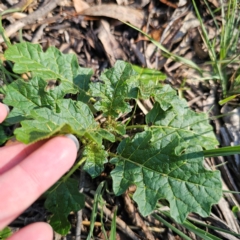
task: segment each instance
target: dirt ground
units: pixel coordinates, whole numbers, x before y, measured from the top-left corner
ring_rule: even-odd
[[[126,0],[107,1],[81,0],[1,0],[0,5],[0,12],[9,9],[19,9],[19,11],[3,15],[3,26],[12,43],[18,42],[22,39],[34,43],[40,43],[44,50],[51,46],[55,46],[64,53],[73,53],[77,55],[80,66],[94,69],[93,81],[98,80],[100,74],[104,69],[112,67],[116,61],[120,59],[140,66],[160,70],[168,76],[165,81],[178,91],[179,95],[185,98],[190,108],[198,112],[208,112],[211,118],[211,123],[221,146],[240,145],[240,117],[239,98],[222,107],[218,103],[223,97],[221,85],[217,80],[202,81],[199,73],[180,62],[176,62],[167,57],[144,36],[123,22],[127,22],[143,30],[170,51],[193,61],[205,71],[204,77],[209,77],[213,73],[208,52],[202,39],[202,33],[199,21],[195,14],[192,2],[187,0],[174,1],[162,0],[140,0],[136,1]],[[137,239],[165,239],[176,240],[183,239],[164,225],[151,217],[144,218],[138,212],[136,207],[126,193],[122,196],[116,197],[106,194],[107,210],[111,213],[118,205],[118,215],[117,224],[126,224],[131,228]],[[224,198],[212,208],[212,213],[209,217],[204,219],[194,214],[188,216],[192,219],[240,234],[239,217],[239,211],[235,216],[231,209],[235,206],[240,209],[240,194],[224,193]],[[240,192],[240,160],[239,155],[227,157],[206,158],[204,165],[209,169],[220,169],[222,176],[223,190]],[[87,174],[81,173],[85,180],[84,191],[87,197],[86,206],[82,211],[81,239],[85,239],[88,233],[94,192],[99,183],[104,179],[104,175],[92,180]],[[39,199],[10,225],[14,231],[30,223],[38,221],[46,221],[49,214],[43,207],[44,199]],[[197,0],[196,3],[208,32],[210,39],[218,39],[219,33],[215,28],[209,12],[203,0]],[[55,234],[55,239],[76,239],[78,216],[73,213],[69,216],[72,226],[70,233],[65,237]],[[233,240],[238,238],[223,232],[211,230],[210,228],[201,227],[206,231],[220,238]],[[193,233],[173,221],[172,224],[193,239],[201,239]],[[105,239],[98,222],[96,222],[94,233],[97,239]],[[212,9],[220,8],[220,0],[207,0]],[[118,230],[117,239],[133,239],[125,232]],[[0,53],[6,49],[6,45],[0,36]],[[220,118],[213,117],[233,111],[231,115]],[[233,64],[228,70],[230,74],[237,70]],[[106,220],[106,228],[109,229],[111,222]],[[231,90],[231,81],[227,87]],[[143,102],[143,106],[147,107],[147,102]],[[217,54],[220,49],[216,48]],[[220,168],[215,166],[221,164]]]

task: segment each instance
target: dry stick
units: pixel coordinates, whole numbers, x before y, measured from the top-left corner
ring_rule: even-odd
[[[147,228],[150,232],[151,231],[158,233],[162,233],[165,232],[166,229],[165,228],[151,227],[147,226]],[[89,221],[82,221],[82,225],[86,226],[90,226],[91,224],[91,222]],[[128,226],[132,229],[136,230],[140,230],[142,229],[141,227],[133,226]],[[99,227],[103,226],[102,225],[102,223],[100,222],[96,222],[95,221],[94,226]],[[110,223],[106,223],[106,227],[107,226],[111,227],[111,224]]]
[[[124,221],[123,221],[118,217],[116,217],[117,227],[124,233],[133,240],[140,240],[134,233],[126,224]],[[102,209],[104,213],[104,214],[110,218],[111,219],[113,219],[114,215],[110,210],[105,207]],[[85,202],[89,205],[90,209],[92,205],[93,207],[94,201],[89,196],[85,195]],[[101,207],[98,204],[98,210],[101,211]]]
[[[43,32],[45,28],[47,25],[48,24],[45,24],[41,25],[33,37],[31,41],[33,43],[38,43],[41,38],[43,34]]]
[[[36,22],[40,19],[45,16],[57,6],[61,1],[57,0],[52,0],[45,5],[41,7],[37,10],[26,17],[12,24],[5,29],[5,35],[9,37],[25,26],[28,25],[32,24]],[[4,41],[2,37],[0,35],[0,43],[2,43]]]
[[[128,192],[127,192],[123,194],[123,197],[125,205],[125,209],[127,212],[129,216],[129,217],[136,226],[141,228],[145,235],[148,240],[154,240],[155,238],[152,233],[151,233],[143,220],[135,207],[132,203],[130,198],[128,194]]]

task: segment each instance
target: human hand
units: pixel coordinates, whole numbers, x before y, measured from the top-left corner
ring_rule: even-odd
[[[73,164],[76,158],[77,152],[77,139],[72,139],[73,135],[69,136],[58,136],[48,140],[44,140],[33,144],[27,145],[17,142],[11,144],[0,148],[0,215],[0,230],[6,226],[25,210],[28,207],[43,193],[59,179]],[[45,240],[53,238],[53,232],[50,226],[46,223],[35,223],[27,226],[11,236],[9,240],[33,239],[38,240]],[[8,113],[6,106],[0,103],[0,123],[5,119]]]

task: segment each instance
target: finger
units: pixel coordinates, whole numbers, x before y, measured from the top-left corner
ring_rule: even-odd
[[[15,233],[7,240],[24,240],[28,239],[41,240],[52,240],[53,238],[53,231],[49,224],[45,223],[33,223],[23,228],[16,233]]]
[[[43,141],[40,141],[36,143],[27,145],[22,143],[16,142],[12,143],[11,145],[5,146],[0,148],[0,175],[9,170],[13,167],[18,164],[30,154],[38,148],[42,146],[46,141],[47,140]]]
[[[9,112],[9,109],[7,105],[0,103],[0,123],[4,121],[4,120],[7,116]]]
[[[77,153],[77,149],[75,143],[65,136],[59,136],[49,140],[20,163],[3,174],[0,178],[0,184],[1,188],[0,195],[0,213],[1,211],[0,220],[0,229],[8,224],[14,219],[52,185],[71,167],[75,160]]]

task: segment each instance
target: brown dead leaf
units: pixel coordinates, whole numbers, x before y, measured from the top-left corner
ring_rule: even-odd
[[[139,0],[135,1],[129,0],[116,0],[116,1],[118,5],[123,5],[128,6],[130,5],[135,7],[138,8],[138,9],[143,8],[148,4],[149,4],[150,0]]]
[[[82,0],[73,0],[73,4],[75,9],[77,13],[85,10],[89,8],[90,7],[89,4]]]
[[[182,7],[186,5],[188,2],[188,0],[179,0],[178,5],[178,7]]]
[[[131,23],[133,25],[139,28],[141,28],[143,22],[144,16],[143,12],[139,10],[124,6],[119,6],[115,4],[101,4],[103,5],[94,6],[84,10],[79,14],[90,16],[99,16],[108,17]]]
[[[127,59],[127,58],[121,47],[119,43],[112,34],[110,30],[110,26],[108,22],[103,20],[101,20],[101,25],[98,36],[103,45],[109,60],[112,66],[113,66],[116,61],[116,60],[121,59],[126,61]]]
[[[120,5],[128,5],[128,0],[116,0],[117,4]]]
[[[199,21],[194,14],[193,11],[189,11],[187,15],[186,15],[184,19],[181,27],[178,32],[174,37],[172,41],[175,43],[179,42],[185,35],[189,30],[189,29],[197,27],[200,25]]]
[[[220,7],[220,5],[219,1],[215,0],[208,0],[209,2],[213,4],[216,8]]]

